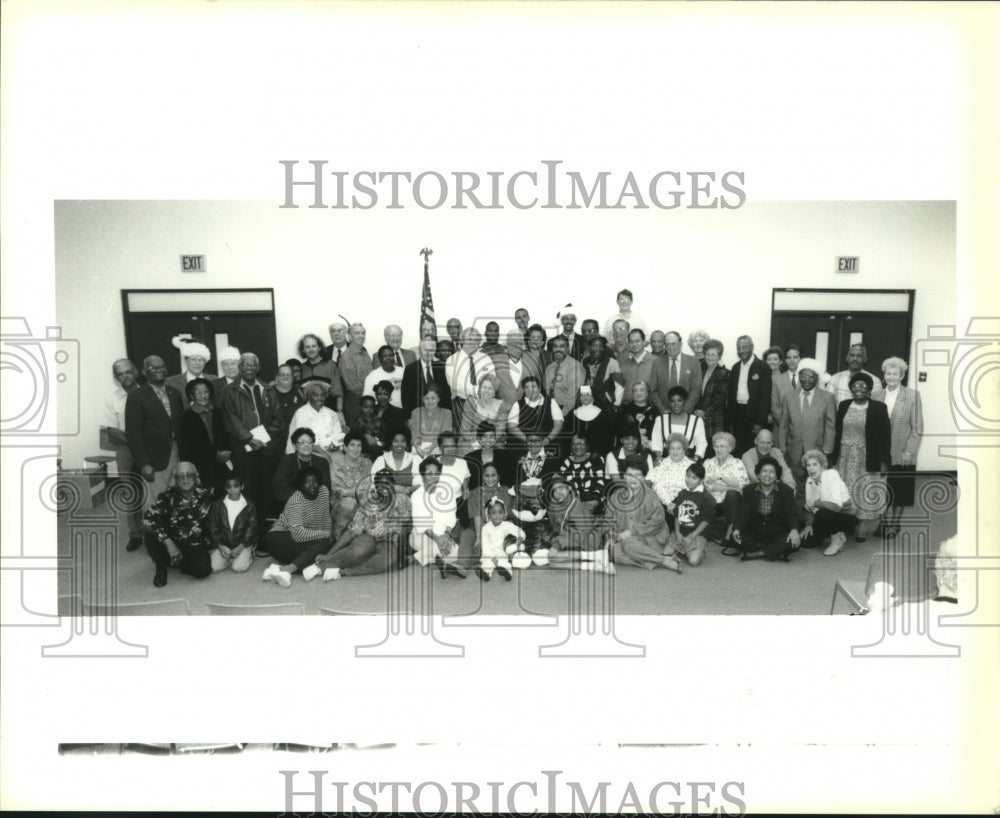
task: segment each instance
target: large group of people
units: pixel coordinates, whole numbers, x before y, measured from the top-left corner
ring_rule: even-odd
[[[701,564],[711,552],[747,559],[788,560],[800,547],[820,547],[828,557],[876,533],[893,536],[914,496],[915,465],[922,432],[920,394],[902,384],[907,364],[896,356],[883,362],[881,379],[864,370],[868,354],[861,343],[849,348],[846,369],[831,376],[796,344],[769,347],[760,358],[749,335],[737,338],[735,363],[727,368],[723,343],[700,328],[687,335],[688,353],[679,332],[654,330],[632,310],[632,292],[620,291],[614,316],[580,323],[571,303],[558,312],[559,331],[553,338],[520,307],[503,342],[496,321],[480,330],[450,318],[440,339],[435,324],[424,322],[417,346],[404,349],[402,329],[387,325],[383,345],[369,353],[365,326],[338,320],[329,325],[330,344],[310,332],[297,343],[297,355],[263,378],[257,354],[229,347],[221,353],[218,377],[205,372],[212,352],[197,340],[182,343],[183,372],[170,376],[161,357],[145,357],[140,372],[125,358],[112,364],[117,386],[106,402],[105,438],[115,447],[120,473],[145,481],[144,506],[129,517],[129,552],[145,544],[155,565],[154,586],[165,586],[170,566],[198,578],[223,570],[248,571],[257,557],[271,559],[262,578],[288,588],[297,573],[305,581],[400,569],[413,562],[439,570],[443,578],[476,575],[484,581],[532,566],[614,572],[617,564],[680,571]]]

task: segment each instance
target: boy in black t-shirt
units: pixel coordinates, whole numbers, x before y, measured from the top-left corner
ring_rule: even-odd
[[[685,488],[678,493],[673,502],[667,504],[666,508],[676,519],[675,529],[671,534],[665,550],[665,555],[682,554],[691,566],[696,566],[703,560],[706,552],[707,542],[702,534],[715,514],[716,501],[712,495],[704,489],[703,482],[705,474],[704,467],[698,462],[688,467],[685,473]]]

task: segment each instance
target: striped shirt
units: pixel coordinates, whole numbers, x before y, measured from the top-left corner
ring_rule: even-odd
[[[330,510],[330,495],[326,486],[321,485],[317,497],[312,500],[308,499],[297,489],[288,500],[279,518],[271,529],[272,532],[287,531],[296,542],[303,542],[330,537],[332,528],[332,520]]]

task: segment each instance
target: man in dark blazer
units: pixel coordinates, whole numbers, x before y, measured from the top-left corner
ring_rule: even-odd
[[[766,425],[771,403],[772,389],[770,368],[754,354],[754,342],[748,335],[737,338],[736,349],[739,360],[733,367],[730,374],[727,407],[730,429],[736,440],[736,448],[732,455],[739,457],[753,445],[757,432]]]
[[[143,373],[147,381],[129,394],[125,406],[125,423],[127,444],[132,457],[133,470],[139,473],[145,482],[147,491],[143,505],[144,509],[151,508],[159,495],[172,484],[173,472],[179,460],[177,444],[180,420],[184,410],[184,399],[178,391],[166,384],[167,368],[163,360],[157,356],[149,356],[143,362]]]
[[[782,400],[777,429],[778,447],[785,455],[796,483],[797,496],[803,497],[806,475],[801,459],[806,451],[819,450],[830,458],[834,450],[836,406],[833,394],[818,387],[819,374],[823,370],[815,359],[802,359],[797,370],[799,391],[788,389]]]
[[[675,386],[682,386],[689,394],[684,405],[685,412],[693,412],[700,396],[703,374],[698,360],[693,356],[682,353],[682,338],[676,331],[665,333],[666,354],[662,357],[653,357],[653,365],[650,386],[650,400],[662,414],[669,410],[668,391]]]
[[[251,352],[244,352],[240,359],[240,379],[222,390],[221,411],[235,470],[243,479],[245,497],[256,506],[258,522],[258,534],[266,532],[268,512],[278,510],[271,508],[271,493],[274,474],[281,454],[280,437],[281,423],[273,395],[258,377],[260,365],[258,356]],[[266,443],[260,434],[253,434],[261,426],[269,439]]]
[[[408,418],[414,410],[422,405],[423,397],[428,383],[436,384],[440,393],[440,408],[451,410],[451,394],[445,372],[445,364],[436,358],[437,343],[434,339],[425,338],[420,344],[420,360],[407,364],[404,369],[401,386],[401,402],[404,416]],[[428,380],[428,367],[430,371],[430,380]]]

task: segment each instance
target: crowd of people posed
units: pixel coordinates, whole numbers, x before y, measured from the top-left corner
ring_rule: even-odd
[[[853,539],[898,533],[903,510],[914,503],[915,467],[922,431],[920,395],[902,384],[908,364],[897,356],[883,361],[881,379],[864,370],[868,352],[860,343],[849,348],[846,369],[831,376],[795,344],[768,347],[760,358],[746,334],[736,340],[736,361],[727,368],[724,344],[700,328],[687,335],[687,353],[680,332],[653,330],[632,309],[632,292],[620,291],[617,312],[604,322],[578,319],[571,304],[556,315],[562,330],[552,337],[520,307],[502,343],[499,323],[491,320],[481,331],[451,318],[441,338],[434,322],[423,322],[417,347],[404,349],[401,328],[385,327],[383,344],[370,354],[364,325],[337,320],[329,325],[330,344],[314,333],[302,336],[293,357],[265,381],[256,354],[230,347],[220,352],[219,377],[206,373],[211,351],[197,340],[182,343],[183,372],[170,376],[161,357],[145,357],[141,375],[128,359],[113,362],[116,387],[107,400],[103,431],[115,448],[120,474],[142,477],[144,504],[129,515],[129,552],[145,544],[155,566],[154,586],[165,586],[171,565],[194,577],[250,569],[255,558],[271,558],[262,578],[288,588],[297,573],[306,581],[397,570],[411,563],[435,567],[444,579],[474,572],[484,581],[533,566],[615,572],[617,564],[681,571],[702,563],[711,550],[745,560],[787,561],[801,547],[817,547],[833,557]]]

